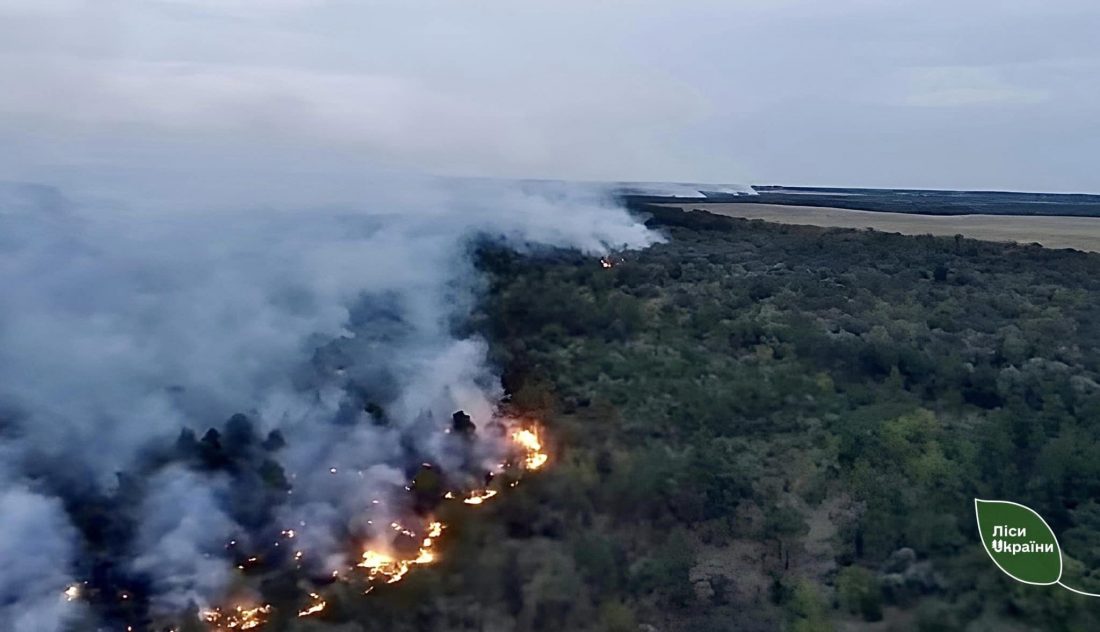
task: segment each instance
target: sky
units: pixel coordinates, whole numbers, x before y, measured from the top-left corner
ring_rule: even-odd
[[[419,1],[323,0],[0,0],[0,179],[52,182],[91,188],[166,180],[228,187],[277,174],[343,174],[351,181],[360,170],[428,173],[455,176],[1100,192],[1100,116],[1100,4],[1092,0],[632,0]]]

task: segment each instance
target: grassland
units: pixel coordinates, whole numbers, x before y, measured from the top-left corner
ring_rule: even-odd
[[[1050,248],[1072,248],[1084,251],[1100,252],[1100,218],[1092,217],[977,215],[944,216],[852,210],[842,208],[740,203],[707,203],[692,202],[665,205],[686,209],[700,209],[711,213],[747,219],[759,219],[776,223],[829,227],[867,229],[910,235],[952,236],[958,234],[971,238],[989,241],[1026,243],[1037,243]]]

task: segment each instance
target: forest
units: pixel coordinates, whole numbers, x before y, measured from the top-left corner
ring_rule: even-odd
[[[692,630],[1088,630],[1100,627],[1100,603],[1055,587],[1019,585],[997,570],[981,548],[973,518],[973,497],[1010,499],[1034,507],[1052,524],[1066,554],[1065,579],[1084,589],[1100,590],[1100,351],[1100,257],[1080,252],[974,241],[788,226],[652,208],[638,208],[668,240],[644,251],[620,253],[610,268],[570,250],[522,255],[486,244],[479,249],[479,266],[488,277],[481,309],[470,326],[488,337],[515,405],[542,416],[555,447],[552,467],[455,528],[443,564],[412,576],[373,605],[367,629],[683,631]]]
[[[866,631],[1100,630],[1100,602],[1055,587],[1018,584],[999,571],[981,547],[973,515],[974,497],[1011,500],[1033,507],[1049,521],[1065,552],[1065,581],[1084,590],[1100,591],[1100,379],[1100,255],[1032,246],[783,225],[638,205],[634,210],[666,239],[653,247],[598,259],[570,250],[515,251],[484,240],[473,248],[483,279],[480,304],[458,333],[484,336],[510,396],[509,407],[541,420],[552,457],[546,468],[476,510],[460,507],[447,515],[440,560],[364,597],[346,596],[318,616],[276,625],[292,630],[478,630],[642,632],[789,630],[793,632]]]

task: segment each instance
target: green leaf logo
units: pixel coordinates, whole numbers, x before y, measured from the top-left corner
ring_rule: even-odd
[[[1001,570],[1020,582],[1036,585],[1051,585],[1060,582],[1063,566],[1061,549],[1053,532],[1042,517],[1030,508],[1013,502],[975,499],[975,510],[980,535],[986,551]]]

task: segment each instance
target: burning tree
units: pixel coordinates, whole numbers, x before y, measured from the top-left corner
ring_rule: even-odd
[[[294,550],[292,554],[258,556],[245,549],[236,553],[241,562],[238,567],[245,584],[269,586],[276,577],[289,573],[289,578],[309,596],[293,609],[294,618],[324,616],[329,610],[328,587],[335,583],[369,595],[378,585],[398,583],[418,566],[432,565],[440,559],[439,540],[445,535],[446,524],[436,516],[442,504],[451,502],[474,506],[481,505],[517,483],[523,473],[541,469],[549,461],[539,425],[531,420],[501,415],[491,420],[480,432],[470,416],[463,411],[457,411],[444,431],[462,446],[463,453],[458,471],[447,471],[437,464],[425,463],[417,467],[405,488],[404,498],[385,510],[367,509],[368,517],[396,511],[401,515],[384,524],[375,524],[373,517],[365,521],[374,530],[356,544],[353,536],[349,542],[349,563],[322,574],[307,550],[297,548],[295,529],[285,529],[280,533],[285,551]],[[242,599],[232,605],[207,608],[198,613],[210,630],[243,630],[260,628],[275,616],[291,618],[285,605],[263,602],[256,599]],[[487,450],[496,460],[478,472],[475,464],[485,462],[486,448],[478,444],[483,441],[499,446]],[[235,549],[238,543],[234,540],[226,548]]]

